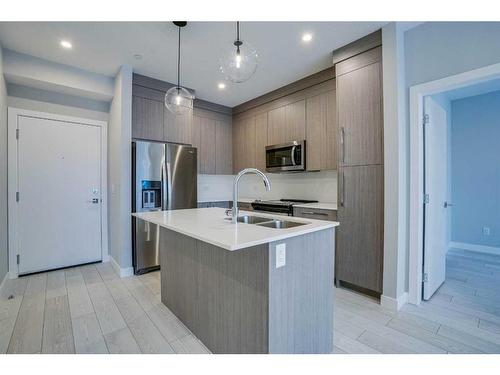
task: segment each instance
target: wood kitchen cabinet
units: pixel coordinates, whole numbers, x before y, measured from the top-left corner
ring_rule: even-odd
[[[336,94],[335,90],[332,90],[310,97],[306,99],[306,168],[308,171],[337,169],[337,149],[336,144],[337,122],[336,99]]]
[[[137,96],[132,96],[132,138],[139,139],[161,141],[163,140],[163,103],[153,100]]]
[[[337,229],[336,264],[336,279],[382,294],[383,248],[383,192],[384,186],[382,165],[365,166],[341,167],[339,171],[339,202],[337,214],[340,225]]]
[[[284,143],[292,141],[298,141],[306,139],[306,101],[304,99],[283,106],[278,108],[273,109],[268,112],[268,144],[271,145]]]
[[[256,115],[255,118],[255,167],[262,171],[266,171],[266,154],[265,149],[268,144],[268,113],[264,112]]]
[[[260,133],[265,130],[266,120],[261,116],[249,115],[251,116],[239,117],[233,120],[233,170],[235,174],[245,168],[257,168],[257,158],[259,158],[259,163],[264,163],[264,165],[259,167],[263,170],[265,170],[265,164],[262,160],[262,156],[257,154],[261,152],[265,154],[265,145],[262,151],[262,145],[265,141]],[[259,137],[257,137],[257,126],[259,130]]]
[[[215,125],[215,150],[216,154],[215,171],[216,174],[229,175],[233,174],[233,165],[232,160],[233,156],[232,151],[232,126],[231,119],[229,118],[225,120],[216,120]]]
[[[231,119],[229,116],[201,109],[195,108],[192,131],[192,145],[198,149],[198,173],[203,174],[232,174],[232,138]]]
[[[164,141],[168,142],[184,144],[192,144],[193,142],[192,136],[193,114],[192,110],[186,114],[182,115],[176,115],[171,112],[164,106]]]
[[[374,49],[346,60],[336,65],[337,102],[339,134],[339,165],[348,166],[383,164],[383,121],[382,98],[382,77],[381,46]]]

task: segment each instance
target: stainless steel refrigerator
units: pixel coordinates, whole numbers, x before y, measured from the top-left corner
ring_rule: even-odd
[[[136,141],[132,143],[132,212],[140,212],[196,208],[197,204],[197,149],[190,146],[156,142]],[[158,226],[133,217],[132,219],[133,263],[135,275],[159,269],[159,236],[160,232]]]

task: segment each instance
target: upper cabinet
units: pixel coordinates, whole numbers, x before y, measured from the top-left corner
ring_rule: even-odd
[[[232,122],[230,116],[199,108],[195,108],[192,130],[192,141],[193,146],[198,148],[198,170],[200,174],[232,174]]]
[[[257,120],[255,115],[249,115],[251,116],[237,117],[233,121],[233,171],[235,174],[245,168],[253,168],[257,167],[256,159],[257,151],[257,143],[256,130]],[[259,121],[259,128],[262,132],[262,125]]]
[[[339,130],[339,165],[344,166],[371,165],[383,164],[383,121],[382,98],[382,82],[381,47],[379,47],[336,64],[337,95]]]
[[[163,122],[164,129],[164,141],[168,142],[184,144],[192,144],[192,136],[193,114],[192,110],[187,113],[183,115],[176,115],[171,112],[164,106],[164,124]]]
[[[336,93],[334,89],[326,92],[307,98],[306,103],[306,167],[308,171],[335,169],[337,168],[336,144],[337,122],[336,99]]]
[[[185,115],[177,116],[165,108],[164,101],[165,92],[171,85],[165,82],[135,74],[133,78],[132,107],[132,138],[137,139],[193,145],[198,149],[198,174],[232,174],[233,168],[232,141],[232,114],[230,108],[196,99],[194,103],[194,109]],[[255,130],[252,135],[255,137]]]
[[[279,144],[294,141],[300,141],[306,139],[306,106],[305,100],[301,100],[273,109],[268,112],[268,120],[267,135],[269,145]]]
[[[153,100],[139,96],[133,96],[132,101],[132,138],[159,141],[163,141],[163,118],[164,114],[163,110],[164,106],[163,102]]]

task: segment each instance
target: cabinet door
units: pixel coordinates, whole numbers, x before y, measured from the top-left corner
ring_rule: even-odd
[[[339,129],[340,133],[339,154],[339,165],[350,166],[360,165],[383,164],[383,125],[381,71],[381,63],[380,61],[337,77],[337,96]]]
[[[169,142],[187,144],[192,144],[192,136],[193,116],[193,112],[191,111],[184,115],[179,116],[172,113],[166,108],[164,110],[164,141]]]
[[[161,141],[163,140],[163,113],[164,107],[164,103],[140,97],[134,96],[132,98],[132,138],[139,139]]]
[[[286,128],[285,111],[285,106],[268,111],[268,145],[273,145],[283,143],[286,136],[285,126]]]
[[[235,174],[244,168],[245,136],[245,123],[244,119],[240,118],[235,118],[233,121],[232,137],[233,141],[233,171]]]
[[[382,293],[383,241],[383,166],[379,165],[366,166],[344,167],[339,169],[339,196],[338,219],[340,225],[337,229],[336,270],[336,279],[343,281],[374,291]]]
[[[244,124],[245,132],[244,155],[244,168],[251,168],[256,167],[256,120],[255,116],[251,116],[246,119]]]
[[[268,111],[268,143],[272,145],[284,143],[297,140],[304,140],[306,135],[306,131],[305,127],[306,119],[305,100],[299,100],[299,101]]]
[[[307,160],[306,164],[307,170],[319,170],[336,169],[336,135],[337,130],[336,121],[336,104],[335,91],[333,90],[306,99],[306,146]]]
[[[210,118],[200,117],[199,123],[200,129],[200,150],[198,156],[200,163],[200,167],[199,174],[216,174],[216,121]]]
[[[268,144],[268,113],[262,113],[255,116],[255,167],[261,171],[265,172],[266,166],[266,155],[265,148]]]
[[[215,123],[216,132],[216,145],[215,149],[216,153],[215,169],[215,173],[218,174],[230,175],[233,171],[232,158],[233,158],[232,149],[232,125],[230,120],[226,121],[217,120]]]
[[[286,105],[285,108],[285,118],[286,120],[283,138],[283,142],[288,142],[297,140],[300,141],[306,139],[306,118],[305,99]]]

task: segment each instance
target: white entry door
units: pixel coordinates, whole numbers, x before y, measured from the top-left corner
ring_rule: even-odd
[[[423,299],[428,300],[444,282],[445,278],[446,255],[448,236],[447,232],[448,218],[446,205],[448,188],[448,136],[447,111],[440,103],[431,97],[426,97],[424,102],[425,112],[428,117],[428,123],[424,126],[425,142],[425,169],[424,173],[426,201],[424,208],[424,268]]]
[[[19,274],[23,274],[102,260],[101,240],[101,127],[32,117],[19,116],[17,125],[19,130],[18,149],[18,189],[19,193],[17,234],[19,261]]]

